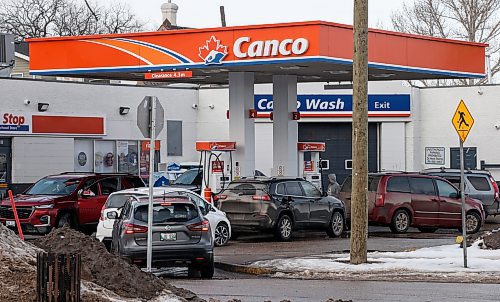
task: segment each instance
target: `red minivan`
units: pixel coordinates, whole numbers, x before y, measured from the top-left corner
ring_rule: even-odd
[[[434,232],[439,228],[446,228],[461,229],[461,200],[459,190],[445,179],[436,176],[424,175],[416,173],[379,173],[369,174],[368,211],[368,218],[371,225],[389,226],[393,233],[405,233],[410,226],[416,227],[422,232]],[[466,197],[466,224],[468,233],[475,233],[479,231],[485,220],[484,210],[481,201]],[[351,189],[352,180],[350,175],[344,182],[341,188],[340,198],[345,204],[347,219],[350,219]]]

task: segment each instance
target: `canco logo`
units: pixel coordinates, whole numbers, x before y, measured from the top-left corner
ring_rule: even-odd
[[[241,37],[235,41],[233,49],[234,55],[239,58],[254,57],[265,57],[281,55],[283,56],[296,55],[302,55],[308,50],[309,42],[306,38],[289,39],[285,39],[281,41],[276,40],[256,41],[251,42],[250,37]]]
[[[206,65],[218,64],[222,64],[222,60],[226,57],[228,53],[227,50],[227,46],[222,45],[219,40],[217,40],[215,36],[211,36],[211,38],[205,42],[207,43],[203,47],[199,47],[199,57],[204,60]]]

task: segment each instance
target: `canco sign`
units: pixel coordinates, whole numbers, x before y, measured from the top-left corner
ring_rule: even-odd
[[[302,55],[309,49],[309,41],[304,38],[278,40],[270,40],[262,41],[260,40],[252,41],[250,37],[240,37],[234,42],[233,51],[234,55],[238,58],[244,58],[248,57],[252,58],[257,57],[265,57],[281,55],[283,56],[296,55]]]

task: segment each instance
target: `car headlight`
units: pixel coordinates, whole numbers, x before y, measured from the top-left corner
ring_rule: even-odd
[[[47,204],[45,205],[40,205],[33,207],[36,209],[51,209],[55,206],[52,204]]]

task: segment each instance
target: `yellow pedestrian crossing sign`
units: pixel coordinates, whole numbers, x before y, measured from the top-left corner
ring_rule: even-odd
[[[463,100],[461,100],[454,114],[452,119],[452,123],[458,134],[462,142],[466,142],[465,141],[474,123],[474,120],[470,112],[465,104]]]

